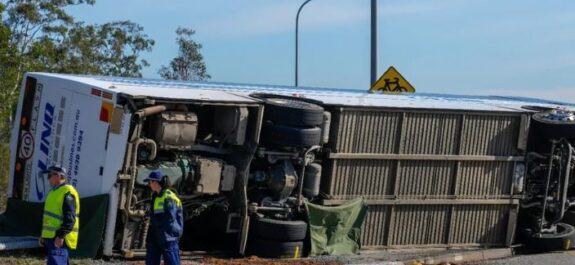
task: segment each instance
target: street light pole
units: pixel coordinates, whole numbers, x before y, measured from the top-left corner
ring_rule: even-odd
[[[371,71],[370,86],[374,84],[376,82],[377,74],[377,53],[378,49],[377,48],[377,0],[371,0]]]
[[[295,37],[295,85],[297,88],[298,84],[298,60],[299,62],[298,55],[298,36],[299,16],[302,9],[307,3],[311,1],[312,0],[306,0],[299,8],[296,16],[296,20]]]

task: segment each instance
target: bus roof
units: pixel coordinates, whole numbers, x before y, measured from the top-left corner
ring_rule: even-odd
[[[174,99],[186,99],[210,101],[239,102],[251,103],[258,100],[248,96],[254,93],[276,94],[303,97],[321,101],[328,105],[340,106],[363,107],[408,108],[489,111],[516,112],[523,112],[527,110],[522,106],[533,106],[547,108],[563,107],[569,109],[575,109],[575,104],[522,97],[453,95],[424,93],[404,94],[399,95],[395,94],[368,93],[367,90],[308,87],[300,87],[273,85],[263,85],[191,81],[179,81],[96,76],[71,75],[43,73],[28,73],[31,75],[48,76],[53,78],[64,79],[83,83],[103,89],[113,93],[121,93],[136,97],[148,97]]]

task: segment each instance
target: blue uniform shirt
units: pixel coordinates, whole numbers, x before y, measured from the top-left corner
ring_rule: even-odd
[[[151,210],[150,217],[150,225],[147,239],[147,243],[158,244],[165,247],[167,242],[176,241],[182,236],[183,230],[183,213],[181,208],[177,207],[176,202],[168,197],[164,202],[164,212],[155,214]],[[155,199],[162,196],[166,190],[164,189],[158,194],[154,193],[152,196],[152,210],[153,208],[153,204]]]

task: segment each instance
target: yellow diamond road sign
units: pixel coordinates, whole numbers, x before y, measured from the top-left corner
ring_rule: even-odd
[[[415,92],[415,89],[392,65],[372,86],[369,91],[370,92],[380,91],[387,92],[407,92],[411,93]]]

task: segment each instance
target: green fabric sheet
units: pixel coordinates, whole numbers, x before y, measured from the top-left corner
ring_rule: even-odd
[[[358,254],[361,247],[360,237],[361,235],[361,227],[367,213],[367,206],[362,198],[357,198],[339,206],[332,207],[316,205],[306,202],[305,205],[307,211],[310,231],[311,247],[310,256],[327,255],[347,255]]]
[[[83,198],[80,201],[80,221],[79,240],[77,249],[71,252],[71,257],[84,258],[92,258],[96,256],[102,242],[105,224],[105,220],[108,204],[108,194],[101,195]],[[0,217],[0,236],[30,236],[39,237],[41,233],[43,207],[43,203],[36,203],[13,199],[8,199],[6,211]]]

